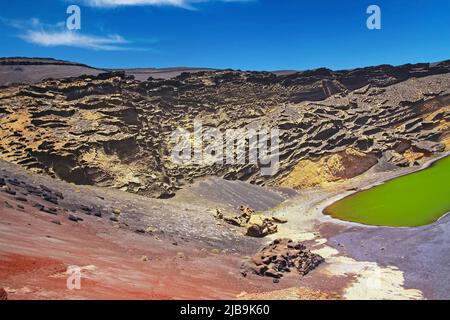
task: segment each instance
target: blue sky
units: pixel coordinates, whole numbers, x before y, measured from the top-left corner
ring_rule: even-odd
[[[321,67],[344,69],[372,65],[435,61],[450,59],[450,0],[331,0],[313,1],[291,0],[76,0],[69,1],[63,0],[0,0],[0,56],[24,56],[51,57],[80,62],[99,67],[156,67],[189,66],[251,70],[310,69]],[[81,31],[71,31],[65,30],[66,9],[70,4],[77,4],[81,9]],[[382,30],[369,30],[366,26],[367,15],[366,10],[371,3],[381,7]]]

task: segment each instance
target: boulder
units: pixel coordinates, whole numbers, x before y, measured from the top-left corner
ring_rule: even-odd
[[[268,235],[268,229],[263,227],[263,226],[254,225],[250,225],[247,229],[247,231],[246,235],[253,237],[263,237],[267,235]]]

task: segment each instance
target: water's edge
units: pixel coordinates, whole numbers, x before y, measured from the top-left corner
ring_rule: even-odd
[[[384,184],[395,179],[416,173],[427,169],[431,167],[436,163],[441,160],[449,156],[450,156],[450,151],[447,151],[436,157],[428,160],[421,165],[417,168],[408,172],[400,172],[394,175],[376,182],[371,183],[356,190],[346,191],[328,198],[323,201],[320,206],[320,212],[322,216],[321,218],[326,221],[340,224],[361,226],[368,227],[375,227],[398,228],[418,228],[424,226],[398,226],[378,225],[374,225],[366,224],[359,222],[345,220],[333,217],[332,215],[325,213],[325,210],[333,204],[358,193],[364,192],[371,189]],[[449,215],[450,211],[446,212],[436,220],[430,224],[435,223]]]

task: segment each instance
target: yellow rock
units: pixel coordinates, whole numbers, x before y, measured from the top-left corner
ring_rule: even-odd
[[[256,214],[252,214],[248,222],[249,225],[256,225],[260,226],[264,225],[266,218],[264,215]]]

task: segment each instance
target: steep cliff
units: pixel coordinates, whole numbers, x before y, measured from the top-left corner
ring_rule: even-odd
[[[106,73],[56,80],[45,80],[37,84],[3,87],[0,91],[0,158],[23,166],[35,172],[45,173],[76,184],[88,184],[117,188],[154,197],[170,197],[180,188],[200,177],[212,175],[249,181],[257,184],[286,185],[300,188],[320,184],[322,180],[331,181],[350,178],[366,171],[380,159],[401,166],[415,165],[417,159],[441,152],[449,145],[450,97],[450,61],[437,64],[422,64],[398,66],[382,66],[344,71],[321,69],[282,75],[264,72],[220,71],[202,71],[195,73],[184,73],[172,79],[139,81],[121,72]],[[171,152],[174,146],[171,135],[177,128],[193,129],[194,120],[201,121],[204,127],[213,126],[224,132],[228,129],[278,127],[280,131],[279,159],[280,167],[276,175],[265,177],[260,175],[260,165],[244,164],[233,165],[224,163],[178,165],[172,161]],[[318,177],[316,182],[310,179],[304,184],[302,176],[312,173]],[[236,139],[247,139],[242,135]]]

